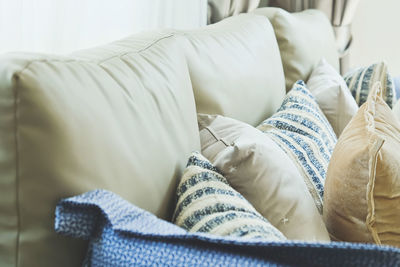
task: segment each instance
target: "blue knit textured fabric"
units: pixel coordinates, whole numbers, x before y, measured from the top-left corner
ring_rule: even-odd
[[[222,237],[199,233],[190,233],[179,227],[166,221],[159,219],[150,213],[136,207],[113,193],[103,190],[94,190],[78,196],[66,199],[60,201],[56,208],[55,228],[58,233],[66,235],[89,240],[89,246],[84,265],[89,266],[186,266],[351,266],[400,266],[400,250],[395,248],[382,246],[333,242],[328,244],[293,242],[289,241],[279,242],[267,242],[257,239],[252,240],[235,237]]]

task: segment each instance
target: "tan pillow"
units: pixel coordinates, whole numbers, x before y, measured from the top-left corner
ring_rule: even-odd
[[[254,126],[273,114],[280,105],[285,95],[285,81],[280,53],[274,32],[270,22],[263,17],[252,14],[242,14],[224,20],[218,23],[200,29],[184,32],[187,42],[186,54],[198,113],[218,114],[241,120]]]
[[[316,99],[319,106],[328,120],[335,132],[336,136],[340,136],[342,131],[358,110],[358,106],[350,91],[341,75],[323,58],[313,71],[307,83],[309,89]]]
[[[274,141],[257,129],[245,123],[227,117],[198,114],[202,152],[223,174],[231,185],[247,199],[254,207],[289,239],[317,241],[329,241],[329,237],[321,216],[318,211],[300,173],[289,157],[285,153]]]
[[[323,13],[317,10],[307,10],[297,13],[289,13],[281,8],[264,8],[256,9],[254,13],[268,17],[273,26],[278,42],[284,69],[287,91],[291,89],[295,81],[300,80],[307,81],[314,67],[317,65],[321,58],[325,58],[336,70],[339,70],[339,61],[335,39],[333,30],[329,21]]]
[[[364,242],[400,246],[400,124],[382,97],[379,82],[373,88],[368,97],[367,102],[362,105],[355,116],[344,130],[335,148],[329,165],[325,187],[324,208],[323,212],[325,221],[332,238],[341,241]]]

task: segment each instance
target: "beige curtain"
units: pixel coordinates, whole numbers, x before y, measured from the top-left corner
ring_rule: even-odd
[[[258,7],[260,3],[260,0],[208,0],[208,24],[215,23],[227,17],[239,14],[240,13],[250,12]]]
[[[265,5],[279,7],[291,12],[297,12],[305,9],[314,8],[321,10],[327,15],[331,22],[335,33],[338,50],[341,59],[340,63],[341,67],[341,72],[344,73],[348,70],[349,64],[349,53],[352,41],[351,25],[359,0],[271,0],[261,3]]]

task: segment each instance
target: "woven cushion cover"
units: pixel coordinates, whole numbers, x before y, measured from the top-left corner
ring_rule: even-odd
[[[257,127],[275,141],[291,158],[301,172],[310,192],[314,199],[315,203],[321,214],[324,189],[324,185],[328,164],[337,140],[333,130],[317,103],[315,98],[310,92],[303,81],[298,81],[288,93],[277,113],[270,118],[266,120]]]
[[[224,236],[239,236],[243,238],[260,238],[273,241],[286,240],[286,238],[261,215],[254,208],[244,197],[230,186],[227,181],[207,159],[198,152],[193,152],[188,161],[188,163],[177,189],[177,195],[178,199],[173,219],[174,223],[190,232],[201,232]]]
[[[76,237],[90,240],[86,261],[89,266],[115,267],[122,266],[250,266],[258,265],[289,266],[400,266],[400,250],[390,247],[361,244],[342,243],[334,242],[327,244],[292,242],[270,242],[213,236],[208,234],[194,233],[189,233],[175,225],[159,219],[153,215],[134,206],[113,193],[102,190],[97,190],[75,197],[63,200],[57,205],[55,227],[57,232]]]
[[[388,65],[384,62],[379,62],[366,67],[361,67],[350,71],[344,75],[344,79],[346,82],[354,98],[359,106],[366,102],[370,91],[371,91],[375,83],[379,81],[382,85],[382,91],[383,98],[391,109],[397,101],[396,94],[395,85],[391,76],[388,70]]]

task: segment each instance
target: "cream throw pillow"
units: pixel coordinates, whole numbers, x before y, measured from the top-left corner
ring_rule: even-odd
[[[284,70],[286,86],[287,91],[291,89],[293,84],[298,80],[302,80],[307,81],[313,69],[319,62],[321,58],[325,58],[335,69],[339,70],[339,59],[333,30],[330,22],[323,12],[316,10],[307,10],[296,13],[289,13],[283,9],[268,7],[256,9],[253,13],[265,16],[269,19],[273,27],[278,43]]]
[[[383,99],[379,83],[377,83],[370,93],[366,102],[362,105],[357,113],[343,132],[334,150],[329,166],[325,186],[324,205],[323,216],[332,239],[343,241],[364,242],[400,246],[400,123],[395,117],[392,111]]]
[[[339,137],[342,131],[358,110],[358,106],[346,84],[346,83],[340,74],[324,59],[322,59],[312,73],[307,83],[309,89],[316,99],[319,106],[331,125],[337,137]]]
[[[400,101],[397,101],[393,108],[393,112],[394,112],[396,118],[400,121]]]
[[[303,179],[297,168],[286,154],[274,141],[257,129],[245,123],[229,118],[220,116],[199,114],[198,117],[203,155],[207,157],[223,174],[230,184],[248,200],[254,207],[289,239],[317,241],[329,241],[329,236],[321,216],[318,211]]]

